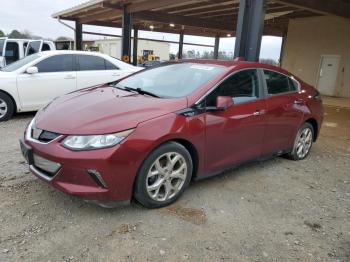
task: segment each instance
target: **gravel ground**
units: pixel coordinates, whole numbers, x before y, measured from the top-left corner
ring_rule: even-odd
[[[219,176],[192,184],[181,199],[173,206],[157,210],[148,210],[136,204],[113,209],[106,209],[86,203],[79,199],[67,196],[51,188],[29,173],[20,153],[18,141],[26,124],[33,116],[32,114],[17,115],[13,120],[0,124],[0,261],[350,261],[350,109],[327,108],[325,120],[319,140],[314,146],[310,155],[306,160],[298,162],[277,158],[260,163],[252,164],[225,173]]]

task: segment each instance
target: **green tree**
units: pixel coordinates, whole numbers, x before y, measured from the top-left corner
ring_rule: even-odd
[[[0,37],[4,37],[5,35],[3,31],[1,29],[0,31]]]

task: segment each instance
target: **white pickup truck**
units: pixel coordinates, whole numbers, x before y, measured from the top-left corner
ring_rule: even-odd
[[[23,58],[28,55],[29,55],[43,51],[47,51],[56,50],[55,45],[52,41],[37,40],[23,39],[10,39],[6,37],[2,37],[4,38],[0,38],[0,68],[1,68]]]

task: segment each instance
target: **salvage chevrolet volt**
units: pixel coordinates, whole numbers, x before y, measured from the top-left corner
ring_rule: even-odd
[[[30,170],[39,178],[65,193],[100,203],[129,200],[134,199],[148,208],[158,208],[171,204],[181,196],[192,180],[202,179],[247,162],[266,159],[270,157],[282,155],[294,160],[301,160],[306,158],[318,136],[323,118],[323,108],[320,96],[316,90],[293,75],[277,67],[258,63],[239,61],[187,60],[173,63],[166,63],[140,72],[113,83],[80,90],[59,97],[40,110],[28,126],[20,143],[22,152],[29,165]]]

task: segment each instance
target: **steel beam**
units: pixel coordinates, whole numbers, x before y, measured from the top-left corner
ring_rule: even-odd
[[[123,10],[122,25],[122,52],[121,56],[123,61],[126,62],[130,62],[131,52],[131,30],[132,26],[131,21],[131,15],[127,10],[127,6],[124,6]]]
[[[215,38],[214,53],[214,59],[218,59],[219,51],[220,36],[218,35],[217,34]]]
[[[82,24],[76,21],[75,24],[75,50],[83,50],[82,32]]]
[[[240,2],[238,18],[237,24],[236,35],[235,50],[234,57],[242,57],[249,61],[258,61],[259,57],[263,32],[265,12],[266,6],[266,0],[241,0]]]
[[[135,27],[134,29],[133,46],[133,65],[137,66],[138,48],[138,28]]]
[[[184,30],[181,30],[179,37],[179,44],[178,55],[178,59],[182,59],[183,55],[183,48],[184,34]]]

